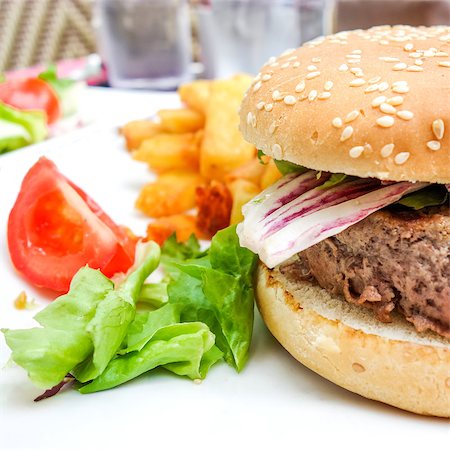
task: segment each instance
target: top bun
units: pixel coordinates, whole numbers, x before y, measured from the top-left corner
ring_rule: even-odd
[[[429,27],[383,26],[369,29],[343,32],[306,43],[298,49],[287,50],[277,58],[271,58],[263,67],[251,85],[242,103],[240,128],[244,138],[268,155],[313,169],[358,176],[397,181],[401,180],[450,183],[450,26]]]

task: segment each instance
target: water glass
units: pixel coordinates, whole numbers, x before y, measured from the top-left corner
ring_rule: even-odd
[[[192,59],[191,24],[188,0],[98,0],[97,4],[98,30],[100,52],[107,65],[109,82],[113,87],[126,88],[173,89],[190,78],[190,64]]]
[[[266,60],[271,56],[277,55],[287,48],[297,47],[304,42],[331,31],[332,14],[329,0],[213,0],[195,7],[202,58],[205,69],[204,76],[209,78],[218,77],[225,77],[237,72],[246,72],[254,75]]]

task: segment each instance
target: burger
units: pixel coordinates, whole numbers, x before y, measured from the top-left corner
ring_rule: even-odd
[[[257,302],[264,321],[274,336],[300,362],[327,379],[353,392],[415,413],[450,417],[450,218],[449,207],[450,159],[450,27],[381,26],[369,29],[344,32],[314,40],[268,61],[254,80],[243,100],[240,111],[240,128],[244,138],[273,159],[284,176],[243,207],[244,219],[238,228],[240,243],[258,254],[261,261],[257,275]]]

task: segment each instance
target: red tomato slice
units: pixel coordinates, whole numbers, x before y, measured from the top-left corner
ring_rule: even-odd
[[[117,226],[107,214],[83,191],[60,173],[54,163],[43,157],[29,170],[24,179],[19,194],[10,214],[8,224],[8,245],[12,262],[18,271],[22,273],[30,282],[40,287],[67,292],[72,278],[78,269],[86,265],[100,270],[109,277],[118,272],[126,272],[133,263],[136,240],[124,227]]]
[[[0,83],[0,100],[6,104],[22,110],[41,110],[47,113],[47,122],[50,124],[58,120],[60,116],[60,102],[55,92],[49,84],[42,80],[35,78],[12,80]]]

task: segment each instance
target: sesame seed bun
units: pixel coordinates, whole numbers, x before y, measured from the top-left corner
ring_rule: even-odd
[[[400,319],[388,324],[378,323],[366,309],[350,304],[318,287],[308,282],[293,285],[276,269],[270,270],[261,263],[258,270],[256,291],[258,307],[268,328],[281,344],[300,362],[330,381],[367,398],[380,401],[399,408],[419,414],[446,417],[450,417],[450,341],[430,333],[417,333],[412,325]]]
[[[295,50],[289,50],[267,62],[255,79],[242,102],[240,128],[244,138],[268,155],[313,169],[386,180],[450,183],[450,27],[434,27],[384,26],[369,29],[345,32],[312,41]]]

